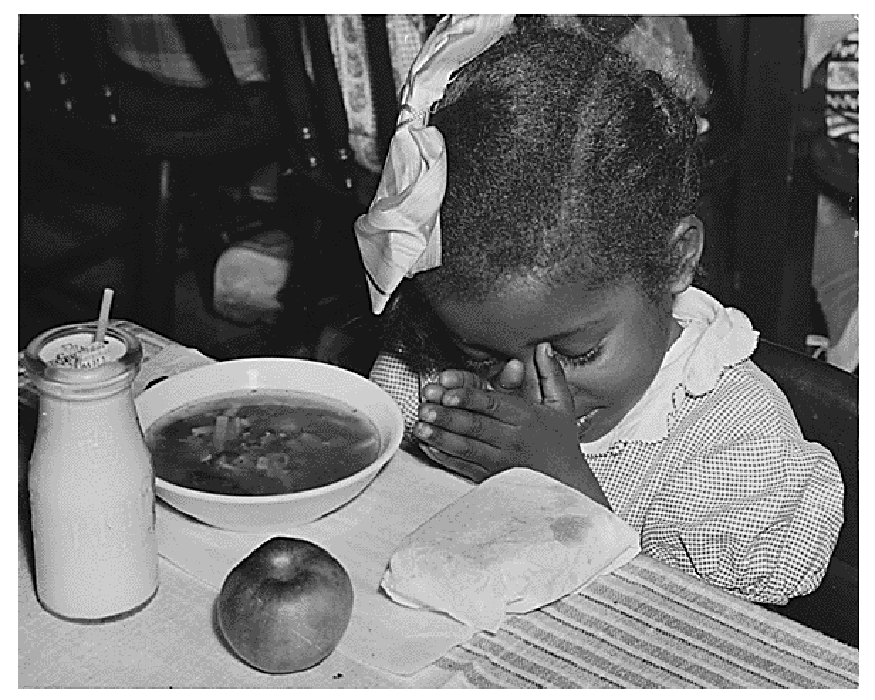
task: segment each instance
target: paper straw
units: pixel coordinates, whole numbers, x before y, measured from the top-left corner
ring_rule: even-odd
[[[105,288],[103,294],[96,332],[93,338],[93,343],[98,344],[103,344],[105,334],[108,325],[111,305],[114,292],[111,288]]]

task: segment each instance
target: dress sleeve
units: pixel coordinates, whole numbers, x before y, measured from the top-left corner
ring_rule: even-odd
[[[420,376],[411,370],[403,361],[388,353],[381,352],[375,361],[369,374],[369,378],[388,393],[398,404],[401,409],[404,422],[404,436],[403,441],[405,446],[416,441],[411,432],[418,418],[420,386]]]
[[[666,476],[643,517],[642,551],[754,602],[784,605],[790,598],[811,593],[823,578],[843,521],[843,484],[838,466],[829,451],[818,444],[805,441],[785,397],[776,386],[750,381],[740,387],[725,386],[693,423],[684,439],[687,449],[675,454],[677,466],[662,472]]]
[[[402,439],[402,447],[414,450],[454,473],[460,475],[454,465],[454,458],[448,458],[435,448],[420,442],[412,432],[418,419],[422,381],[421,376],[408,368],[401,360],[387,353],[381,353],[377,358],[368,377],[386,391],[401,407],[404,424],[404,435]]]

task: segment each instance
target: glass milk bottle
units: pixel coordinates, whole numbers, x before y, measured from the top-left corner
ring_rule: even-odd
[[[146,605],[157,591],[158,581],[153,466],[137,417],[131,386],[142,359],[142,346],[136,336],[109,326],[102,344],[92,343],[97,324],[85,323],[59,327],[41,334],[30,343],[25,354],[29,373],[40,395],[39,419],[28,477],[34,550],[37,595],[45,608],[61,617],[81,621],[106,621],[135,612]]]

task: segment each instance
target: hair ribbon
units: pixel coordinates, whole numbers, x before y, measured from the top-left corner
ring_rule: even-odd
[[[454,72],[490,47],[511,29],[514,15],[445,15],[426,40],[411,67],[401,93],[402,104],[376,193],[368,211],[357,219],[354,228],[366,274],[373,312],[379,315],[403,278],[441,265],[440,222],[439,214],[446,188],[447,163],[444,140],[437,128],[428,124],[428,116],[434,104],[441,99]]]

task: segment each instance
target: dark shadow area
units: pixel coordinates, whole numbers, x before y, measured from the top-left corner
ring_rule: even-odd
[[[839,467],[845,488],[844,505],[844,522],[826,574],[819,588],[809,595],[791,600],[787,606],[764,606],[769,609],[853,646],[858,646],[859,628],[859,393],[858,378],[841,370],[765,340],[761,339],[752,359],[786,394],[806,439],[821,444],[830,450]]]
[[[859,648],[859,573],[857,569],[846,564],[839,559],[833,558],[819,587],[811,594],[792,599],[786,606],[769,605],[763,606],[780,615],[794,620],[807,627],[818,630],[824,634],[853,647]]]

